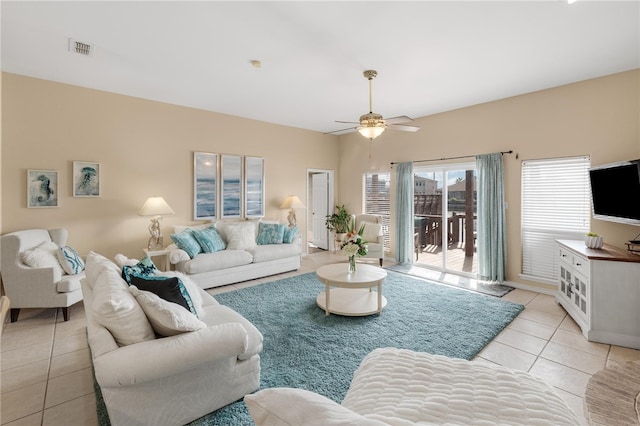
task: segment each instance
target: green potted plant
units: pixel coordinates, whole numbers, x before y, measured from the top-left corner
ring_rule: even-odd
[[[349,223],[351,220],[351,215],[347,211],[344,205],[336,206],[333,214],[326,216],[325,224],[327,229],[337,235],[342,234],[346,234],[349,229]]]
[[[585,245],[590,248],[595,249],[601,249],[603,246],[603,237],[594,232],[588,232],[585,236]]]

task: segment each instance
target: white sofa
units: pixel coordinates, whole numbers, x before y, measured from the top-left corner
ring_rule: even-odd
[[[186,274],[201,287],[205,289],[264,277],[299,269],[302,255],[301,240],[299,232],[291,243],[257,245],[256,241],[261,223],[274,224],[274,222],[248,220],[231,222],[225,221],[196,225],[174,226],[174,235],[190,230],[201,230],[212,226],[216,228],[227,246],[224,250],[207,253],[200,253],[192,258],[186,251],[174,244],[168,245],[170,262],[176,270]],[[248,234],[254,235],[250,240],[246,238]]]
[[[263,336],[248,320],[229,308],[219,304],[213,297],[178,273],[161,273],[181,277],[197,312],[197,316],[174,303],[170,304],[197,323],[197,331],[188,331],[166,337],[158,337],[156,326],[148,307],[138,298],[141,292],[128,286],[121,276],[121,269],[103,256],[92,252],[87,256],[86,279],[82,280],[88,339],[95,373],[112,425],[182,425],[235,401],[260,387],[260,353],[262,349]],[[177,321],[178,326],[185,324]]]
[[[285,388],[267,388],[243,398],[257,426],[275,425],[318,426],[344,425],[357,426],[392,425],[400,426],[411,425],[579,425],[579,420],[553,387],[527,372],[511,370],[505,367],[394,348],[379,348],[367,355],[355,373],[344,400],[339,404],[318,394],[301,389]]]

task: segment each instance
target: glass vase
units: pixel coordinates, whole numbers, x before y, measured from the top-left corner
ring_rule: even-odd
[[[348,268],[349,273],[355,273],[356,269],[356,266],[355,255],[351,256],[349,256],[348,261]]]

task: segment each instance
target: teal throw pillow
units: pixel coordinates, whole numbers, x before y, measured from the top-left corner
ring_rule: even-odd
[[[220,251],[225,249],[226,244],[218,232],[214,227],[210,227],[203,230],[193,230],[192,234],[201,247],[203,253],[210,253]]]
[[[292,243],[298,232],[298,230],[297,226],[293,226],[295,227],[290,227],[285,229],[284,235],[283,237],[283,241],[286,245]]]
[[[258,245],[275,244],[282,244],[284,236],[285,228],[285,224],[276,224],[266,223],[260,222],[258,235],[256,241]]]
[[[148,276],[154,274],[158,270],[149,257],[146,257],[141,260],[134,266],[129,266],[125,265],[122,269],[122,278],[129,284],[131,284],[131,278],[134,276]]]
[[[192,259],[198,254],[202,251],[199,243],[192,234],[193,230],[191,229],[187,229],[177,234],[171,234],[171,238],[174,243],[181,249],[185,251]]]
[[[65,246],[58,249],[57,256],[58,260],[64,270],[67,274],[74,275],[79,273],[84,270],[85,266],[83,260],[79,255],[76,250],[69,246]]]

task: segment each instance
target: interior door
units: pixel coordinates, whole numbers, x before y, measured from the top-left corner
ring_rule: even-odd
[[[313,244],[320,249],[327,250],[329,249],[328,242],[328,232],[325,225],[325,221],[326,217],[329,213],[328,198],[328,173],[314,173],[312,176],[312,197],[313,203],[312,210]]]

